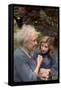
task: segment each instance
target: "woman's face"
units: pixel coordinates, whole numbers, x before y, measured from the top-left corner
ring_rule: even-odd
[[[36,45],[37,45],[36,36],[35,32],[33,33],[32,34],[27,44],[27,49],[28,47],[29,51],[33,51],[34,50]]]
[[[41,46],[41,52],[44,54],[48,52],[49,48],[48,47],[48,43],[42,43]]]

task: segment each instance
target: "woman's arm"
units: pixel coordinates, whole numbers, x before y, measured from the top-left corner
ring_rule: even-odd
[[[20,57],[15,56],[14,59],[15,60],[14,63],[14,67],[15,71],[14,69],[15,73],[17,73],[17,74],[19,78],[19,80],[26,81],[37,81],[38,79],[38,74],[41,62],[42,62],[41,56],[38,56],[37,63],[35,70],[33,72],[32,70],[28,64],[29,63],[23,62],[25,61],[23,57],[20,58]]]

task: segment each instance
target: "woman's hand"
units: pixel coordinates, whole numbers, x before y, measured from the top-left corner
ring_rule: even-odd
[[[49,76],[50,69],[47,69],[41,68],[39,74],[40,79],[42,80],[46,80],[50,77]]]

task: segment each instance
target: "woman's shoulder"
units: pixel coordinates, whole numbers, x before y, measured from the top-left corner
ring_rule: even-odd
[[[25,63],[29,62],[29,59],[27,55],[23,52],[21,48],[17,48],[14,53],[14,57],[15,61],[23,63]]]
[[[14,52],[14,56],[21,56],[22,54],[22,52],[20,48],[17,48]]]
[[[14,52],[14,59],[17,59],[15,58],[22,60],[23,62],[26,58],[25,54],[24,53],[21,49],[22,48],[17,48]]]

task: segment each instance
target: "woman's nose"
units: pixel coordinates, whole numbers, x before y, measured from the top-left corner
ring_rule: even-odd
[[[37,41],[35,41],[35,45],[37,45]]]

